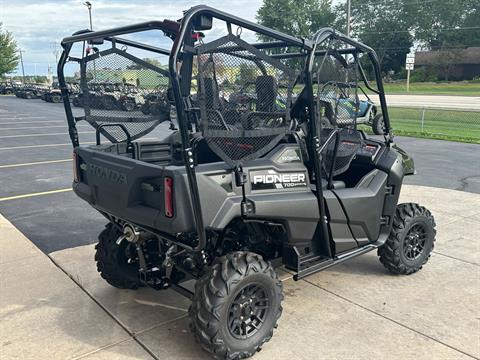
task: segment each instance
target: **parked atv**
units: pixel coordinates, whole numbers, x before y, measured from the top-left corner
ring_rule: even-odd
[[[144,98],[144,102],[140,108],[141,112],[146,115],[153,115],[168,114],[170,111],[170,101],[168,97],[167,91],[160,89],[162,88],[157,88],[151,93],[147,94]]]
[[[9,82],[3,82],[1,83],[0,84],[0,94],[3,95],[11,95],[15,93],[16,87],[13,83]]]
[[[48,90],[48,87],[44,85],[36,84],[27,84],[21,87],[20,87],[16,90],[15,95],[20,98],[29,99],[34,99],[41,98],[42,94]]]
[[[71,140],[74,148],[74,192],[109,220],[100,234],[95,256],[99,273],[112,286],[124,289],[136,289],[145,285],[158,290],[171,288],[192,299],[189,315],[193,334],[202,347],[217,359],[239,359],[252,356],[270,340],[282,313],[283,289],[275,268],[282,266],[292,272],[297,280],[376,249],[380,260],[391,273],[408,275],[419,271],[429,258],[435,242],[435,221],[429,210],[415,203],[398,204],[404,175],[412,172],[412,163],[404,151],[397,151],[393,143],[387,106],[377,56],[370,47],[329,28],[320,29],[312,39],[297,38],[206,6],[196,6],[185,12],[179,21],[155,21],[98,32],[80,32],[64,39],[59,69],[63,69],[67,59],[81,63],[87,69],[82,76],[97,70],[99,78],[105,69],[118,69],[117,79],[125,75],[124,69],[148,68],[149,84],[159,84],[155,97],[146,97],[141,116],[85,108],[84,120],[96,128],[96,145],[80,145],[76,125],[69,102],[64,101]],[[362,65],[367,60],[375,73],[376,85],[368,88],[378,95],[385,126],[384,141],[369,138],[357,128],[359,97],[348,97],[355,114],[349,124],[324,124],[322,119],[329,110],[331,119],[340,119],[347,105],[340,92],[348,90],[337,85],[335,96],[327,101],[323,74],[339,73],[346,83],[368,84]],[[172,117],[157,117],[155,107],[161,103],[175,107],[176,124],[166,138],[150,141],[140,139],[163,121],[173,121]],[[132,34],[159,29],[165,36],[160,41],[173,41],[171,51],[130,40]],[[253,106],[242,106],[233,88],[218,84],[253,81],[255,88],[249,98]],[[150,65],[134,56],[137,48],[157,56],[168,56],[169,71]],[[83,59],[71,59],[69,53],[73,45],[94,42],[101,45],[95,54],[84,54]],[[237,26],[254,34],[243,39]],[[268,45],[247,40],[268,38]],[[64,88],[65,80],[60,70],[59,82]],[[277,106],[278,97],[284,98],[284,106]],[[186,283],[194,279],[194,290]],[[232,106],[226,106],[222,99],[228,99]],[[111,142],[102,143],[102,136]]]
[[[325,107],[326,123],[338,127],[351,126],[354,122],[358,125],[365,124],[370,126],[375,135],[382,135],[386,133],[385,125],[382,114],[378,111],[378,107],[371,99],[361,86],[356,83],[349,83],[334,81],[328,81],[322,88],[320,99]],[[335,112],[335,106],[339,111]],[[360,95],[364,99],[359,99]]]
[[[119,109],[120,105],[119,100],[121,96],[121,89],[119,83],[103,82],[90,81],[87,86],[88,91],[83,91],[74,96],[73,103],[75,107],[84,107],[86,103],[86,97],[88,97],[88,102],[89,108],[95,109],[112,110]]]
[[[141,107],[145,102],[144,96],[140,90],[134,85],[128,83],[124,83],[123,86],[122,93],[119,99],[120,106],[122,110],[127,111],[133,111]]]

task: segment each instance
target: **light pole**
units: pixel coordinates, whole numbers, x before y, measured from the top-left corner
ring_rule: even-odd
[[[92,5],[89,1],[85,1],[84,4],[88,9],[89,15],[90,30],[93,31],[92,18],[92,13],[91,8],[92,10]],[[94,74],[94,78],[96,78],[96,67],[95,60],[93,60]]]
[[[93,32],[92,17],[91,11],[92,5],[89,1],[85,1],[87,2],[84,2],[84,4],[88,9],[89,12],[89,16],[90,30],[92,30]]]
[[[350,37],[351,27],[351,0],[347,0],[347,19],[346,30],[346,34],[349,38]]]
[[[23,55],[23,50],[21,49],[17,50],[19,51],[21,63],[22,69],[22,76],[23,74],[22,79],[23,85],[25,85],[25,74],[24,70]]]

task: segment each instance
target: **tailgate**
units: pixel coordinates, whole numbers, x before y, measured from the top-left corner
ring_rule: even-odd
[[[135,224],[152,228],[172,234],[183,232],[189,232],[194,230],[193,218],[185,178],[181,173],[175,170],[176,166],[166,167],[135,160],[129,157],[108,153],[85,147],[80,147],[75,149],[78,177],[72,186],[77,195],[88,202],[96,209]],[[166,192],[173,194],[165,196]]]

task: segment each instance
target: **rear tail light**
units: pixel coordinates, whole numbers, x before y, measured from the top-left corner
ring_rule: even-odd
[[[75,182],[79,182],[80,180],[79,169],[78,156],[76,152],[73,152],[73,177]]]
[[[173,198],[173,179],[169,177],[165,177],[164,180],[164,195],[165,215],[166,217],[170,218],[174,216]]]

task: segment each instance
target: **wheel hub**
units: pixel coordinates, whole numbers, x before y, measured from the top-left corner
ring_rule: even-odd
[[[420,257],[423,252],[424,252],[427,235],[426,231],[423,225],[419,224],[415,224],[417,225],[412,226],[408,232],[405,238],[404,243],[404,253],[405,257],[409,260],[415,260]]]
[[[267,316],[269,308],[269,300],[267,296],[267,293],[263,287],[257,284],[253,284],[245,287],[239,292],[230,306],[228,318],[228,328],[232,336],[239,339],[245,339],[251,337],[259,331]]]

